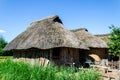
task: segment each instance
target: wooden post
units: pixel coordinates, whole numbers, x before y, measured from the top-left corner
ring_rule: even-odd
[[[111,66],[113,70],[113,59],[112,61],[112,66]]]

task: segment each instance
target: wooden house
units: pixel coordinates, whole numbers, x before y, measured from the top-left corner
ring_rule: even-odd
[[[85,50],[81,53],[83,54],[80,54],[80,60],[82,63],[82,64],[86,62],[86,61],[91,62],[89,61],[96,62],[100,62],[104,59],[107,59],[108,58],[108,54],[107,50],[108,52],[108,47],[106,43],[104,43],[106,42],[101,39],[95,36],[88,32],[88,30],[84,28],[79,29],[73,30],[71,31],[74,32],[76,35],[76,37],[77,35],[81,42],[82,40],[87,46],[88,48],[89,46],[90,50]]]
[[[79,65],[80,61],[79,56],[80,53],[82,57],[82,52],[83,50],[87,50],[89,49],[85,44],[83,41],[79,40],[75,34],[69,30],[65,28],[62,22],[59,18],[59,17],[55,15],[56,16],[52,16],[36,21],[31,23],[29,27],[23,32],[20,34],[5,47],[4,50],[13,50],[13,55],[15,59],[19,60],[20,59],[24,59],[22,60],[28,61],[32,63],[37,62],[42,62],[46,61],[46,59],[54,62],[59,65],[64,64],[68,65],[74,63],[78,65]]]

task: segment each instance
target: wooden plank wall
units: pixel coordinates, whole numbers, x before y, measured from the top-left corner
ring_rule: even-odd
[[[50,49],[49,52],[50,56],[49,54],[50,57],[49,60],[59,64],[71,64],[75,63],[75,65],[79,65],[79,49],[71,48],[60,48],[60,58],[54,60],[52,59],[52,55],[53,49]],[[46,50],[42,51],[40,51],[36,49],[37,50],[33,49],[33,50],[29,50],[23,51],[25,50],[21,51],[23,50],[18,51],[14,51],[14,56],[16,59],[26,61],[32,63],[32,64],[38,62],[36,63],[40,62],[44,62],[45,61],[41,58],[44,58],[48,60],[47,58],[43,57],[40,56],[45,56],[46,53],[47,55],[47,51]]]
[[[86,57],[92,55],[97,55],[92,57],[92,58],[98,61],[98,60],[101,61],[103,59],[107,58],[107,56],[106,49],[102,48],[104,49],[100,48],[102,49],[98,48],[91,48],[90,50],[84,51],[83,50],[84,57]],[[82,56],[81,53],[80,55]]]
[[[73,64],[74,63],[78,65],[79,63],[79,49],[69,48],[61,48],[61,52],[60,53],[61,59],[59,60],[66,64]]]
[[[47,58],[49,56],[50,57],[50,50],[43,50],[43,51],[36,49],[32,49],[28,50],[24,50],[14,51],[13,57],[14,55],[14,60],[19,61],[23,61],[33,64],[38,64],[39,63],[41,65],[46,65],[49,61],[50,58]],[[41,52],[42,52],[42,53],[41,54]]]

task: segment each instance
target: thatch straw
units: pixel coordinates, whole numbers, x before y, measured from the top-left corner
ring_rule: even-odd
[[[110,34],[96,34],[98,35],[94,35],[99,38],[100,38],[107,43],[109,42],[109,40]]]
[[[4,48],[4,50],[21,49],[37,48],[40,49],[48,49],[58,47],[68,47],[75,48],[88,49],[84,44],[82,41],[78,40],[78,39],[74,33],[68,30],[63,26],[62,22],[59,18],[59,17],[55,15],[56,16],[51,16],[43,19],[41,20],[36,21],[32,23],[31,24],[29,28],[19,35]]]
[[[107,44],[101,39],[89,33],[87,29],[83,28],[80,29],[72,30],[70,31],[74,32],[78,37],[78,38],[84,42],[85,42],[88,47],[97,48],[108,48]]]

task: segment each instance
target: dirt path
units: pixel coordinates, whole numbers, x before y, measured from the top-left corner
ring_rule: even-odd
[[[105,80],[120,80],[120,70],[118,70],[112,69],[114,70],[111,69],[110,71],[109,69],[107,73],[103,73],[102,75],[104,79]]]

